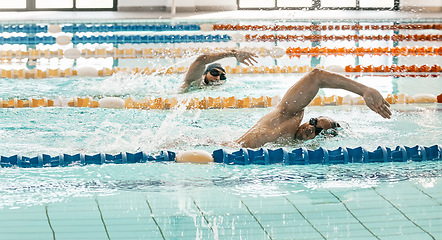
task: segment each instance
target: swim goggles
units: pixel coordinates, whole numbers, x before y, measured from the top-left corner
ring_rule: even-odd
[[[222,73],[221,70],[219,70],[215,68],[214,68],[209,71],[211,75],[217,77],[215,76],[220,76],[220,80],[226,80],[226,78],[225,73]]]
[[[318,120],[317,118],[311,118],[309,121],[309,125],[313,126],[315,129],[315,135],[319,135],[320,133],[323,129],[323,128],[317,126]]]
[[[327,133],[333,136],[337,136],[338,135],[338,131],[337,128],[340,127],[341,127],[340,124],[333,121],[330,121],[331,126],[332,128],[327,130],[326,134]],[[317,118],[311,118],[309,121],[309,125],[313,126],[315,129],[315,135],[319,135],[324,129],[320,127],[317,126],[318,120]]]

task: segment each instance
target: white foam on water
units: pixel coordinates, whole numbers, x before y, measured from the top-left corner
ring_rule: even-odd
[[[157,75],[146,75],[141,73],[117,72],[117,73],[100,81],[80,81],[78,84],[80,91],[87,92],[94,96],[126,96],[147,97],[153,97],[172,94],[176,94],[176,82],[172,76],[173,75],[167,75],[163,76]]]

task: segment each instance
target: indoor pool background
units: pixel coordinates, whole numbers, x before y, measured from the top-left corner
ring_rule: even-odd
[[[13,168],[0,168],[0,239],[438,239],[442,238],[442,217],[441,166],[439,162],[407,162],[403,163],[291,166],[276,165],[266,166],[233,166],[216,164],[200,165],[192,164],[158,163],[118,165],[96,165],[33,169]],[[223,147],[222,143],[238,138],[272,108],[191,110],[151,110],[87,108],[0,108],[0,156],[16,155],[33,156],[42,153],[53,155],[81,153],[88,154],[144,151],[154,154],[161,150],[179,150],[200,149],[212,151]],[[109,77],[81,77],[38,79],[0,79],[0,98],[8,99],[90,97],[97,99],[109,96],[142,98],[147,97],[240,97],[280,96],[304,74],[251,74],[231,75],[225,85],[186,93],[177,93],[184,74],[176,74],[168,76],[119,73]],[[266,144],[267,148],[285,147],[290,150],[301,147],[335,149],[339,147],[364,147],[372,151],[378,146],[388,147],[442,144],[442,112],[435,109],[435,104],[415,104],[411,105],[394,105],[392,119],[383,119],[363,106],[342,106],[308,107],[304,119],[320,115],[326,115],[350,125],[338,137],[331,139],[316,139],[304,142],[290,141]],[[368,76],[351,77],[377,89],[383,94],[441,94],[442,85],[439,78],[390,77]],[[356,60],[361,64],[439,64],[441,56],[392,58],[363,56]],[[196,56],[180,59],[121,59],[116,63],[121,67],[138,67],[187,66]],[[270,57],[260,57],[257,65],[309,65],[313,62],[308,57],[292,58],[284,57],[276,61]],[[355,57],[321,57],[320,64],[326,66],[355,64]],[[78,59],[75,64],[111,67],[116,62],[108,59]],[[42,60],[39,66],[71,66],[72,60]],[[273,47],[276,43],[240,43],[239,47]],[[321,90],[324,95],[336,94],[342,96],[349,93],[337,90]],[[389,46],[394,43],[379,41],[359,44]],[[345,46],[346,42],[324,42],[322,46]],[[174,47],[203,47],[204,44],[175,44]],[[236,43],[221,43],[215,46],[237,47]],[[236,65],[231,59],[220,61],[228,65]],[[120,44],[120,48],[141,46],[130,44]],[[277,43],[281,47],[293,46],[293,43]],[[300,46],[311,46],[309,42],[300,42]],[[77,47],[96,48],[96,44]],[[166,43],[154,47],[172,47]],[[410,42],[401,44],[417,45],[421,43]],[[18,46],[1,46],[5,48],[21,48]],[[424,44],[440,46],[440,42]],[[440,31],[429,30],[426,34]],[[51,48],[66,48],[55,45]],[[36,46],[43,49],[49,46]]]

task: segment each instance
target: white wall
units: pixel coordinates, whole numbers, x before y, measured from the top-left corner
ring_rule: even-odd
[[[442,0],[401,0],[400,5],[400,9],[404,11],[414,11],[433,12],[442,12]]]
[[[212,7],[215,9],[218,7],[228,7],[231,9],[237,9],[236,0],[224,0],[220,1],[206,0],[175,0],[176,5],[178,9],[181,8],[191,8],[208,7],[208,8]],[[172,4],[172,0],[118,0],[118,8],[125,7],[163,7],[170,8]]]
[[[118,3],[118,7],[144,7],[149,6],[147,7],[154,6],[166,6],[168,0],[119,0]]]
[[[216,1],[210,0],[212,1],[206,0],[195,0],[195,5],[198,6],[234,6],[236,10],[237,6],[237,1],[235,0],[222,0]]]
[[[406,7],[442,7],[442,0],[401,0],[400,3],[401,6]]]
[[[237,0],[222,0],[218,1],[210,0],[175,0],[177,8],[184,8],[188,9],[197,8],[212,8],[215,10],[220,8],[218,7],[224,7],[221,9],[226,9],[230,10],[237,9]],[[173,0],[118,0],[118,6],[121,7],[159,7],[170,8]],[[405,9],[410,8],[442,8],[442,0],[400,0],[401,7]]]
[[[175,3],[177,7],[195,7],[195,1],[193,0],[175,0]],[[172,0],[166,0],[167,4],[166,6],[169,7],[172,5]]]

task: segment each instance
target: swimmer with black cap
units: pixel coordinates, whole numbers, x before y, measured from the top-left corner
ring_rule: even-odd
[[[265,115],[252,127],[243,135],[239,139],[235,140],[235,145],[248,148],[258,148],[269,142],[273,142],[280,138],[306,140],[315,138],[320,133],[325,131],[330,132],[336,131],[341,125],[328,117],[319,117],[310,119],[307,123],[301,124],[304,114],[304,108],[308,106],[315,97],[321,88],[334,88],[347,90],[363,97],[366,105],[372,110],[385,118],[390,118],[391,114],[389,109],[390,105],[377,90],[364,85],[339,74],[334,73],[319,69],[314,69],[298,81],[288,90],[274,109]],[[233,146],[230,143],[225,145]],[[336,133],[330,135],[336,135]]]
[[[184,82],[181,87],[182,91],[187,91],[191,86],[195,86],[200,87],[211,85],[219,85],[224,83],[227,78],[225,69],[218,63],[212,63],[225,58],[231,57],[235,57],[237,61],[244,64],[248,66],[254,65],[257,61],[256,60],[257,55],[245,51],[235,50],[231,50],[223,52],[208,54],[204,54],[200,56],[191,64],[187,73],[185,77]]]
[[[208,65],[206,69],[203,74],[203,83],[206,85],[216,85],[223,84],[226,79],[226,72],[225,70],[220,63],[213,63],[209,65]]]
[[[312,139],[321,134],[325,136],[329,136],[333,137],[338,135],[338,131],[341,126],[339,123],[330,118],[322,116],[316,118],[312,118],[307,122],[301,125],[295,135],[295,138],[299,140],[305,140]]]

